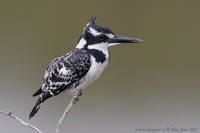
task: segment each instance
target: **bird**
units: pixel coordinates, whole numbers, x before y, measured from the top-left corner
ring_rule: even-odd
[[[33,95],[33,97],[40,95],[35,105],[29,115],[29,120],[37,113],[41,106],[43,102],[52,97],[56,96],[62,92],[68,91],[70,94],[75,95],[76,91],[80,91],[82,96],[82,90],[87,87],[97,79],[101,74],[106,67],[107,67],[110,56],[108,49],[109,47],[117,45],[121,43],[139,43],[143,41],[142,39],[128,37],[116,35],[113,31],[106,27],[100,26],[95,23],[96,17],[92,17],[86,25],[79,39],[77,44],[73,50],[66,54],[51,61],[46,70],[40,87]]]

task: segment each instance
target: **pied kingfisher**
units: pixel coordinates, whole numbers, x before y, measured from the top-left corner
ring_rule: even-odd
[[[90,19],[86,26],[83,30],[83,32],[79,39],[76,47],[70,52],[64,55],[53,60],[48,66],[45,72],[41,87],[32,95],[35,96],[40,95],[38,100],[30,113],[29,118],[30,119],[36,114],[40,107],[43,102],[52,97],[57,95],[66,90],[74,94],[79,90],[80,91],[85,88],[92,83],[97,79],[108,64],[109,58],[109,54],[108,47],[116,45],[120,43],[138,43],[143,41],[141,39],[125,37],[116,35],[108,28],[96,25],[95,22],[96,17]]]

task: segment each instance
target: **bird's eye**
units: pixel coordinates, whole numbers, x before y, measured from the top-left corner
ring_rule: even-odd
[[[107,40],[108,38],[106,35],[102,34],[100,34],[99,37],[100,40]]]

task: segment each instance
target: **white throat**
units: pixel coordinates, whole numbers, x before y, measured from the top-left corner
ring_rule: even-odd
[[[107,43],[102,43],[104,42],[101,43],[92,45],[88,45],[88,49],[95,49],[101,51],[105,54],[106,58],[109,59],[109,56],[108,47]]]

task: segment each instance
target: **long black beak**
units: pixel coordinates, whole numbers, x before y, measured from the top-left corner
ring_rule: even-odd
[[[115,35],[114,38],[109,39],[108,42],[111,43],[138,43],[143,41],[143,40],[136,38],[132,38],[123,36]]]

